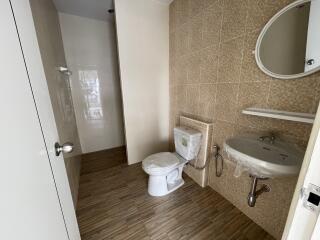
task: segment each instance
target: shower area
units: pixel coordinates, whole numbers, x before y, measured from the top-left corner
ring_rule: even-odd
[[[125,141],[122,100],[120,83],[115,18],[113,11],[114,7],[112,0],[102,1],[94,1],[94,5],[84,1],[72,0],[67,2],[63,0],[30,0],[31,8],[42,59],[55,118],[61,143],[72,143],[73,151],[64,155],[66,169],[75,207],[77,204],[80,175],[85,171],[89,171],[96,167],[102,170],[108,165],[112,164],[106,156],[111,153],[121,155],[120,160],[125,162]],[[91,11],[87,6],[94,6],[102,11]],[[91,154],[95,154],[93,158],[84,158]],[[95,159],[98,154],[99,160]]]
[[[89,153],[117,147],[124,145],[124,137],[121,95],[116,40],[115,24],[113,14],[106,12],[105,20],[100,20],[74,15],[68,13],[60,12],[59,17],[62,36],[67,65],[72,74],[70,77],[71,90],[75,113],[81,147],[83,153]]]

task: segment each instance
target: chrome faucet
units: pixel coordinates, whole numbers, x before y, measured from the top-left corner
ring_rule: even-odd
[[[266,141],[264,140],[268,139],[270,144],[274,144],[276,138],[274,134],[269,134],[271,135],[263,136],[259,137],[260,142],[261,141]]]

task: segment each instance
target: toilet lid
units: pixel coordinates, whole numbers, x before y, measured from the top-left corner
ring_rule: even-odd
[[[159,153],[148,156],[147,158],[143,160],[143,167],[146,169],[150,169],[150,168],[154,169],[156,168],[165,169],[174,167],[179,164],[179,160],[175,154],[168,152],[161,152],[163,153]]]

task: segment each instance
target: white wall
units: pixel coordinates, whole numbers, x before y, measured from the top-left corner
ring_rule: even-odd
[[[62,13],[59,13],[63,42],[68,66],[73,73],[71,77],[71,86],[78,129],[82,150],[86,153],[112,148],[124,145],[124,135],[120,83],[118,71],[118,62],[116,44],[116,36],[114,22],[108,22],[81,17]]]
[[[168,150],[169,120],[169,6],[156,1],[148,0],[116,0],[115,4],[120,68],[121,82],[123,98],[124,113],[128,159],[128,163],[131,164],[141,161],[150,154]]]

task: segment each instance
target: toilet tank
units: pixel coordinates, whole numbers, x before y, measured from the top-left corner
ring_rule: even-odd
[[[186,160],[188,161],[192,160],[196,158],[199,152],[200,148],[202,135],[201,132],[191,128],[183,126],[178,127],[174,128],[174,138],[175,148],[176,152]]]

